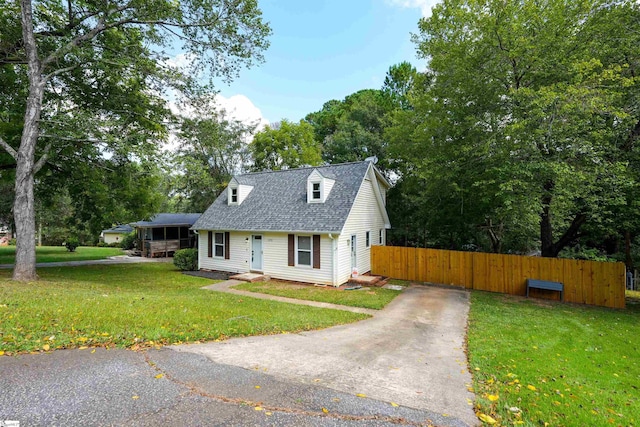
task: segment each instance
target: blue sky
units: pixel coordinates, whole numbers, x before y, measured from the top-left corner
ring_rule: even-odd
[[[417,31],[418,20],[430,10],[433,0],[259,0],[265,21],[270,23],[273,33],[270,38],[271,46],[265,53],[265,63],[241,72],[240,76],[230,85],[219,82],[220,102],[227,110],[235,110],[238,118],[261,116],[263,123],[275,122],[284,118],[297,121],[309,113],[320,110],[325,101],[342,98],[364,88],[380,88],[389,67],[402,61],[409,61],[421,70],[425,62],[417,59],[414,45],[410,40],[410,34]]]

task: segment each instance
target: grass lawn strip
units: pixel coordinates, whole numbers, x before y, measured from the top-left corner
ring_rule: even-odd
[[[341,305],[374,309],[381,309],[397,296],[402,291],[398,291],[381,288],[372,288],[346,291],[329,286],[323,287],[274,281],[265,282],[245,283],[234,286],[232,288],[253,292],[311,301],[323,302]]]
[[[55,349],[94,346],[138,347],[224,339],[228,337],[270,334],[318,329],[363,319],[370,316],[344,311],[316,308],[243,297],[199,289],[212,280],[183,275],[169,263],[97,265],[89,266],[39,269],[40,281],[26,284],[10,281],[10,271],[0,271],[0,353],[46,351]]]
[[[629,304],[627,311],[526,299],[476,291],[472,293],[468,337],[469,362],[474,378],[473,388],[477,396],[476,408],[481,420],[496,425],[553,426],[593,426],[597,425],[634,426],[640,423],[640,305]]]
[[[93,260],[104,259],[112,256],[123,255],[124,253],[121,248],[101,247],[86,247],[82,246],[77,248],[75,252],[69,252],[64,246],[45,246],[36,248],[36,260],[38,263],[59,262],[70,261]],[[0,247],[0,264],[11,264],[15,262],[15,246]]]

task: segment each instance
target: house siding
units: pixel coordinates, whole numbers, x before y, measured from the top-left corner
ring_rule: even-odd
[[[216,270],[238,273],[241,272],[248,272],[250,268],[249,262],[250,252],[250,240],[244,240],[251,237],[249,233],[230,232],[229,237],[229,259],[225,259],[221,257],[208,257],[208,230],[199,230],[198,247],[199,269]]]
[[[385,221],[374,192],[374,185],[379,185],[377,179],[369,172],[363,181],[357,194],[355,202],[340,236],[338,247],[338,282],[343,283],[349,279],[351,272],[351,235],[357,235],[357,266],[359,275],[371,271],[371,249],[366,247],[366,232],[370,230],[370,246],[379,245],[379,230],[385,228]],[[380,188],[383,198],[385,190]]]
[[[216,258],[207,257],[208,234],[206,230],[199,230],[199,269],[218,270],[239,273],[250,271],[251,243],[252,234],[263,236],[263,274],[273,278],[311,283],[326,284],[333,284],[332,277],[332,242],[327,235],[320,235],[320,269],[303,266],[288,266],[288,233],[230,232],[230,259]]]
[[[103,239],[104,243],[108,244],[121,242],[125,235],[126,234],[118,233],[104,233],[103,235]]]

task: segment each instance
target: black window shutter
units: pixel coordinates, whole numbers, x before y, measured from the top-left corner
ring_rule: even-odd
[[[230,238],[230,234],[229,232],[225,232],[224,237],[225,241],[224,242],[224,249],[225,253],[224,258],[226,259],[230,259],[230,252],[229,248],[230,242],[229,243]]]
[[[319,235],[313,235],[313,268],[316,269],[320,269],[320,246],[321,236]]]
[[[212,231],[208,231],[207,245],[208,245],[208,256],[210,259],[213,255],[213,233]]]
[[[295,264],[295,237],[293,234],[289,234],[288,237],[288,265],[290,266],[294,266]]]

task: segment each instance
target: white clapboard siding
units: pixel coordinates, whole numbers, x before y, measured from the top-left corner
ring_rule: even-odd
[[[361,185],[340,237],[339,248],[339,282],[347,281],[351,272],[351,250],[350,245],[351,235],[357,235],[357,265],[359,275],[371,271],[370,248],[366,248],[366,232],[370,231],[370,246],[379,244],[379,230],[385,228],[384,217],[375,195],[373,185],[379,185],[374,173],[368,173]],[[384,194],[384,189],[380,192]]]
[[[288,233],[265,233],[263,236],[263,260],[264,266],[263,273],[274,278],[310,283],[327,284],[332,284],[332,258],[331,254],[332,246],[332,242],[327,235],[321,235],[320,242],[320,269],[304,266],[288,266]]]
[[[249,271],[250,249],[250,234],[242,232],[230,232],[230,237],[229,246],[230,256],[228,260],[221,257],[208,257],[208,230],[198,230],[199,235],[198,242],[199,269],[227,271],[228,272],[245,272]],[[215,254],[215,247],[213,252]]]

